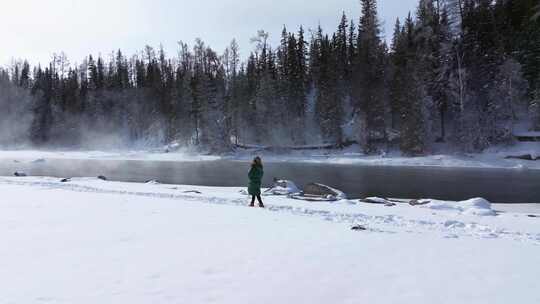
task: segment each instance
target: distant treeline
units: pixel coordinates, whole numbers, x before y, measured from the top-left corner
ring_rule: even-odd
[[[396,146],[409,156],[429,153],[435,142],[448,142],[461,151],[480,151],[494,144],[511,143],[515,123],[540,131],[540,0],[421,0],[415,15],[397,22],[390,47],[382,38],[376,0],[361,0],[362,12],[358,23],[343,15],[336,32],[328,34],[320,28],[306,32],[302,27],[293,33],[284,27],[278,47],[268,44],[268,33],[260,30],[252,40],[255,48],[244,62],[235,39],[221,55],[197,39],[193,48],[180,42],[177,56],[168,57],[162,48],[156,50],[148,46],[138,54],[128,57],[119,50],[107,58],[88,56],[81,65],[72,66],[63,54],[56,55],[48,66],[31,67],[27,62],[17,62],[7,69],[0,69],[0,145],[31,144],[37,146],[87,147],[98,148],[108,145],[161,145],[174,142],[218,153],[230,150],[234,144],[291,146],[329,144],[338,146],[347,142],[358,142],[365,152],[373,153]]]

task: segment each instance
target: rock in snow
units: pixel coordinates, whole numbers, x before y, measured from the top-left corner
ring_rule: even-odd
[[[299,189],[293,181],[288,180],[284,180],[274,179],[274,183],[273,187],[269,189],[264,192],[264,195],[289,195],[299,193],[300,191]]]
[[[366,197],[368,198],[361,199],[360,202],[372,204],[378,204],[390,207],[396,206],[396,203],[392,202],[389,200],[384,198],[374,197]]]
[[[27,175],[27,174],[23,172],[18,172],[18,171],[14,173],[14,176],[19,177],[26,177]]]
[[[363,231],[367,230],[367,228],[361,225],[356,225],[352,227],[351,226],[351,230],[356,231]]]
[[[310,183],[304,187],[303,192],[305,195],[325,197],[332,197],[336,199],[336,200],[345,199],[347,198],[344,192],[326,185],[321,184],[317,183]]]
[[[197,190],[186,190],[188,191],[183,191],[183,193],[190,193],[197,194],[201,194],[203,193]]]
[[[315,183],[310,183],[304,187],[303,191],[300,190],[293,181],[274,179],[274,185],[263,193],[263,195],[287,195],[291,198],[309,201],[335,201],[345,199],[347,198],[344,192],[341,191],[323,184]]]
[[[421,199],[419,200],[413,200],[408,203],[412,206],[417,206],[426,205],[430,203],[431,201],[432,200]]]
[[[496,212],[491,208],[491,203],[485,199],[481,198],[475,198],[464,201],[454,202],[438,201],[434,200],[427,204],[421,207],[426,208],[437,210],[457,211],[462,214],[470,215],[485,216],[495,216]]]

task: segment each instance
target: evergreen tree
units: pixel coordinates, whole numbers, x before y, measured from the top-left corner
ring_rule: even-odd
[[[319,30],[316,45],[317,50],[313,52],[312,56],[318,56],[317,61],[318,67],[316,84],[317,88],[316,103],[315,111],[317,120],[320,126],[323,140],[327,142],[341,144],[342,140],[341,120],[342,118],[342,104],[337,89],[337,84],[338,80],[335,66],[336,62],[335,51],[332,43],[327,35],[323,36],[322,30]]]
[[[418,30],[415,26],[411,16],[409,15],[402,30],[396,30],[394,41],[394,46],[393,61],[395,65],[394,77],[392,82],[393,86],[393,90],[391,94],[394,106],[399,112],[400,118],[399,122],[400,130],[400,147],[403,153],[407,155],[421,155],[426,152],[428,139],[427,136],[428,127],[427,118],[427,111],[429,100],[426,90],[425,80],[423,74],[420,51],[421,45],[417,37]]]
[[[25,60],[22,67],[20,76],[19,81],[19,86],[21,86],[23,88],[27,89],[29,88],[31,83],[30,74],[30,66],[28,62],[28,61]]]
[[[356,110],[363,113],[359,117],[365,117],[365,123],[367,134],[359,134],[366,138],[364,149],[366,153],[372,153],[377,151],[376,143],[382,141],[386,141],[385,110],[384,90],[385,70],[384,66],[385,56],[384,47],[380,37],[380,27],[377,15],[377,5],[376,0],[361,0],[362,8],[362,14],[359,25],[358,42],[358,49],[353,72],[354,76],[353,89],[353,98]]]
[[[404,67],[406,62],[406,55],[407,51],[404,40],[406,36],[400,21],[398,17],[395,25],[393,35],[391,49],[392,76],[392,80],[390,88],[391,122],[391,130],[398,130],[401,124],[400,122],[402,102],[404,83],[406,76]]]
[[[533,98],[530,104],[530,113],[532,122],[533,130],[540,130],[540,86],[538,86],[534,92]]]
[[[37,72],[35,84],[32,89],[33,95],[37,97],[33,106],[33,119],[30,131],[30,138],[33,143],[39,145],[46,144],[50,138],[50,133],[53,123],[51,98],[53,94],[52,87],[52,75],[48,67],[43,72],[40,67]]]

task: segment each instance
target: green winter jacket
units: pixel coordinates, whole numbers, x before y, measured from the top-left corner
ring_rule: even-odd
[[[262,178],[264,174],[263,167],[258,165],[252,165],[250,170],[248,174],[249,180],[248,194],[256,196],[261,194],[261,188]]]

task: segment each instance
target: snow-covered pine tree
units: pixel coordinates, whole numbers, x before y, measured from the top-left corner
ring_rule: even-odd
[[[235,38],[233,39],[227,48],[223,57],[227,59],[223,62],[225,66],[227,78],[226,79],[226,108],[227,126],[234,141],[235,144],[239,144],[240,108],[240,91],[241,89],[238,75],[240,62],[239,46]]]
[[[362,12],[359,25],[358,42],[358,49],[354,66],[353,75],[353,102],[356,106],[356,110],[365,113],[356,117],[365,117],[366,130],[368,131],[366,145],[363,149],[368,153],[372,153],[377,151],[377,142],[386,141],[385,111],[384,109],[385,103],[383,92],[385,80],[385,57],[384,46],[380,37],[380,26],[377,15],[377,4],[376,0],[361,0]]]
[[[438,1],[440,15],[437,36],[437,63],[432,89],[434,103],[439,113],[440,131],[440,136],[436,139],[440,142],[445,142],[447,133],[447,116],[450,102],[449,98],[450,78],[452,67],[452,54],[453,42],[451,24],[448,11],[445,7],[440,7],[441,4]]]
[[[202,98],[202,108],[205,109],[201,114],[201,135],[203,147],[207,148],[211,153],[222,153],[230,150],[229,130],[226,128],[225,103],[225,75],[223,67],[216,53],[212,50],[207,48],[204,55],[207,63],[201,81],[205,89]]]
[[[30,66],[28,62],[28,61],[25,60],[23,63],[19,80],[18,85],[24,89],[28,89],[30,87],[31,81],[30,76],[31,78],[30,71]]]
[[[288,76],[285,80],[287,89],[287,105],[287,120],[291,129],[290,136],[294,145],[303,144],[304,133],[303,122],[304,122],[306,98],[305,80],[304,71],[302,70],[300,60],[305,60],[305,56],[303,54],[304,50],[300,51],[298,48],[299,44],[295,34],[289,34],[287,46],[287,66]]]
[[[417,30],[410,14],[405,22],[404,27],[401,33],[396,34],[394,52],[395,73],[393,83],[395,87],[392,95],[394,102],[399,109],[400,117],[400,147],[403,153],[407,155],[421,155],[425,153],[427,148],[427,138],[426,134],[428,130],[427,116],[427,109],[430,99],[427,94],[422,60],[423,60],[420,41],[417,37]]]
[[[350,102],[352,85],[351,83],[352,71],[351,52],[354,52],[350,45],[352,39],[355,39],[347,32],[350,28],[347,17],[344,12],[343,14],[333,42],[333,57],[335,61],[335,70],[334,72],[336,80],[335,86],[336,96],[335,105],[336,109],[333,112],[332,124],[335,124],[333,133],[338,137],[334,139],[337,145],[341,145],[343,141],[341,127],[344,122],[344,117],[343,112],[346,105]]]
[[[421,83],[427,93],[425,109],[430,113],[426,119],[426,132],[427,138],[424,139],[427,143],[432,142],[437,136],[437,141],[445,141],[445,117],[447,106],[447,89],[450,64],[451,35],[445,8],[440,7],[439,1],[429,0],[421,0],[418,8],[415,35],[415,40],[418,45],[417,52],[417,66]]]
[[[530,112],[532,124],[532,129],[536,131],[540,131],[540,79],[539,79],[537,88],[533,92],[533,96],[532,100],[530,104]]]
[[[322,29],[319,28],[316,40],[315,46],[317,50],[312,50],[312,56],[318,55],[317,62],[317,68],[316,83],[317,91],[315,105],[315,117],[320,127],[322,137],[323,141],[331,143],[341,143],[342,133],[341,127],[342,113],[342,100],[340,95],[337,91],[338,85],[338,79],[336,67],[336,56],[334,47],[327,34],[323,36]]]
[[[401,124],[400,121],[401,96],[403,95],[403,82],[404,78],[402,66],[406,58],[404,43],[405,35],[403,31],[404,29],[401,24],[401,22],[398,17],[395,23],[391,47],[390,57],[391,67],[391,71],[390,75],[391,79],[390,86],[390,109],[391,113],[390,120],[390,126],[391,130],[398,130]]]
[[[194,136],[194,129],[195,124],[192,118],[191,112],[193,101],[192,87],[191,86],[192,78],[193,58],[188,46],[187,43],[179,42],[178,62],[176,70],[176,90],[174,106],[174,116],[172,124],[173,131],[175,135],[175,139],[184,145],[190,145]]]
[[[244,144],[257,143],[261,140],[256,133],[256,106],[255,99],[257,91],[259,79],[257,64],[258,66],[257,59],[253,51],[248,58],[246,67],[244,84],[245,90],[245,97],[242,103],[241,110],[242,119],[241,137],[245,140]]]
[[[45,68],[43,72],[40,67],[36,74],[36,78],[32,90],[32,95],[35,96],[32,108],[33,119],[31,124],[30,135],[31,142],[38,145],[47,143],[50,138],[50,133],[53,123],[52,108],[51,101],[53,93],[52,90],[52,75],[49,68]]]
[[[463,59],[462,67],[467,70],[466,75],[467,98],[463,98],[460,107],[456,113],[457,129],[455,135],[456,144],[460,145],[467,151],[480,151],[489,146],[492,139],[489,135],[493,126],[491,122],[495,119],[492,115],[496,112],[491,109],[499,108],[496,104],[501,100],[493,99],[491,94],[500,66],[504,61],[502,46],[500,38],[496,31],[494,15],[490,0],[472,0],[464,3],[464,18],[462,24],[462,55],[459,59]]]
[[[295,95],[298,100],[298,132],[293,141],[298,144],[306,144],[306,135],[305,133],[306,121],[308,83],[308,60],[307,58],[308,52],[307,48],[308,44],[305,38],[305,33],[304,29],[301,25],[298,31],[298,36],[296,46],[297,67],[296,68],[296,81],[297,86],[295,91]]]
[[[487,115],[488,132],[486,135],[490,144],[507,144],[512,142],[513,138],[513,129],[514,121],[518,119],[518,115],[525,112],[526,106],[522,100],[526,100],[527,88],[527,83],[522,76],[521,66],[516,60],[508,59],[505,63],[500,66],[498,73],[494,81],[495,82],[489,97],[491,102],[488,109],[489,113]]]

